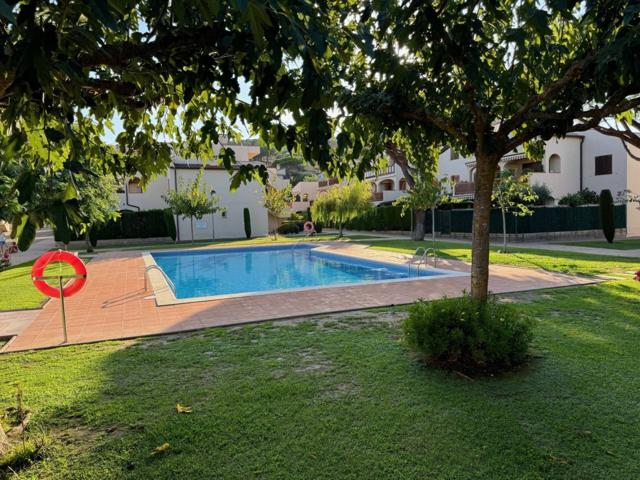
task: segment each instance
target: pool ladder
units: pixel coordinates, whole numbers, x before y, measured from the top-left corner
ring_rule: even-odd
[[[170,288],[175,296],[176,290],[175,285],[163,270],[157,265],[150,265],[145,268],[144,279],[144,287],[146,292],[148,289],[148,272],[153,269],[155,269],[159,271],[165,279]]]
[[[409,273],[411,273],[411,269],[412,265],[416,265],[417,275],[419,275],[420,267],[423,263],[426,269],[428,262],[429,252],[433,252],[434,268],[437,268],[437,249],[429,247],[431,248],[418,247],[415,252],[413,258],[409,264]],[[416,261],[416,257],[418,257]]]

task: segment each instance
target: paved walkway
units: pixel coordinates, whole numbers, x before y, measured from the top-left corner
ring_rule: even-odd
[[[157,307],[152,292],[144,292],[144,265],[140,251],[100,253],[88,265],[88,280],[84,290],[66,301],[69,343],[73,344],[185,331],[217,326],[224,326],[269,320],[410,303],[420,298],[433,299],[445,296],[457,296],[469,288],[469,277],[428,278],[402,282],[336,287],[285,293],[277,293]],[[502,266],[491,266],[490,289],[495,293],[500,293],[586,284],[594,280],[536,270]],[[53,299],[40,311],[32,322],[1,350],[7,352],[61,346],[63,341],[59,301]],[[334,250],[345,253],[401,263],[406,262],[406,255],[370,250],[361,245],[338,243],[333,246]],[[441,260],[438,267],[468,272],[468,263]]]
[[[27,326],[29,326],[36,318],[40,314],[40,309],[34,309],[32,310],[24,310],[0,312],[0,338],[9,338],[21,334]]]
[[[16,265],[32,261],[36,259],[47,251],[56,247],[52,230],[48,229],[42,229],[37,232],[36,238],[29,249],[24,252],[19,252],[12,255],[11,258],[12,265]]]

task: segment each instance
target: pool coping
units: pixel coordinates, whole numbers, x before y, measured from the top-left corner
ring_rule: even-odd
[[[147,273],[157,307],[224,300],[247,297],[261,296],[345,287],[361,286],[414,281],[427,281],[454,277],[471,276],[468,272],[430,267],[430,271],[442,272],[437,276],[411,277],[398,279],[378,280],[340,284],[315,286],[285,289],[205,296],[185,298],[181,299],[177,298],[167,279],[166,274],[156,262],[151,252],[142,252],[142,258],[146,269],[153,266],[158,268],[149,269]],[[400,260],[408,260],[414,256],[407,254],[397,254],[398,262],[377,259],[373,260],[353,253],[337,252],[333,250],[331,245],[324,244],[309,248],[338,256],[350,257],[356,259],[397,266],[406,266],[408,262]],[[164,250],[154,250],[154,253],[172,253],[192,250],[194,249],[168,249]],[[236,250],[242,247],[213,247],[212,250]],[[295,246],[299,243],[283,243],[277,246]],[[246,248],[259,249],[261,246],[257,245]],[[273,245],[265,246],[273,250]],[[210,249],[197,249],[201,251]]]

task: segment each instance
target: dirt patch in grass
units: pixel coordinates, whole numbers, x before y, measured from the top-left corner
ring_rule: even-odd
[[[298,367],[295,368],[295,372],[300,373],[304,373],[317,374],[329,371],[332,367],[332,363],[330,359],[326,357],[323,353],[315,349],[310,348],[308,349],[304,349],[298,352],[299,357],[298,362]]]

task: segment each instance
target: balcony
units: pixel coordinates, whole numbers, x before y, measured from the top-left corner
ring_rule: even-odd
[[[392,165],[378,171],[371,171],[365,172],[365,178],[371,178],[388,175],[396,173],[395,172],[395,165]]]
[[[475,182],[459,182],[454,185],[454,196],[466,196],[473,195],[475,191]]]
[[[373,192],[372,195],[371,201],[376,202],[384,201],[383,200],[383,192]]]
[[[339,182],[339,180],[335,178],[331,178],[327,180],[322,180],[318,182],[318,187],[321,188],[338,184]]]

